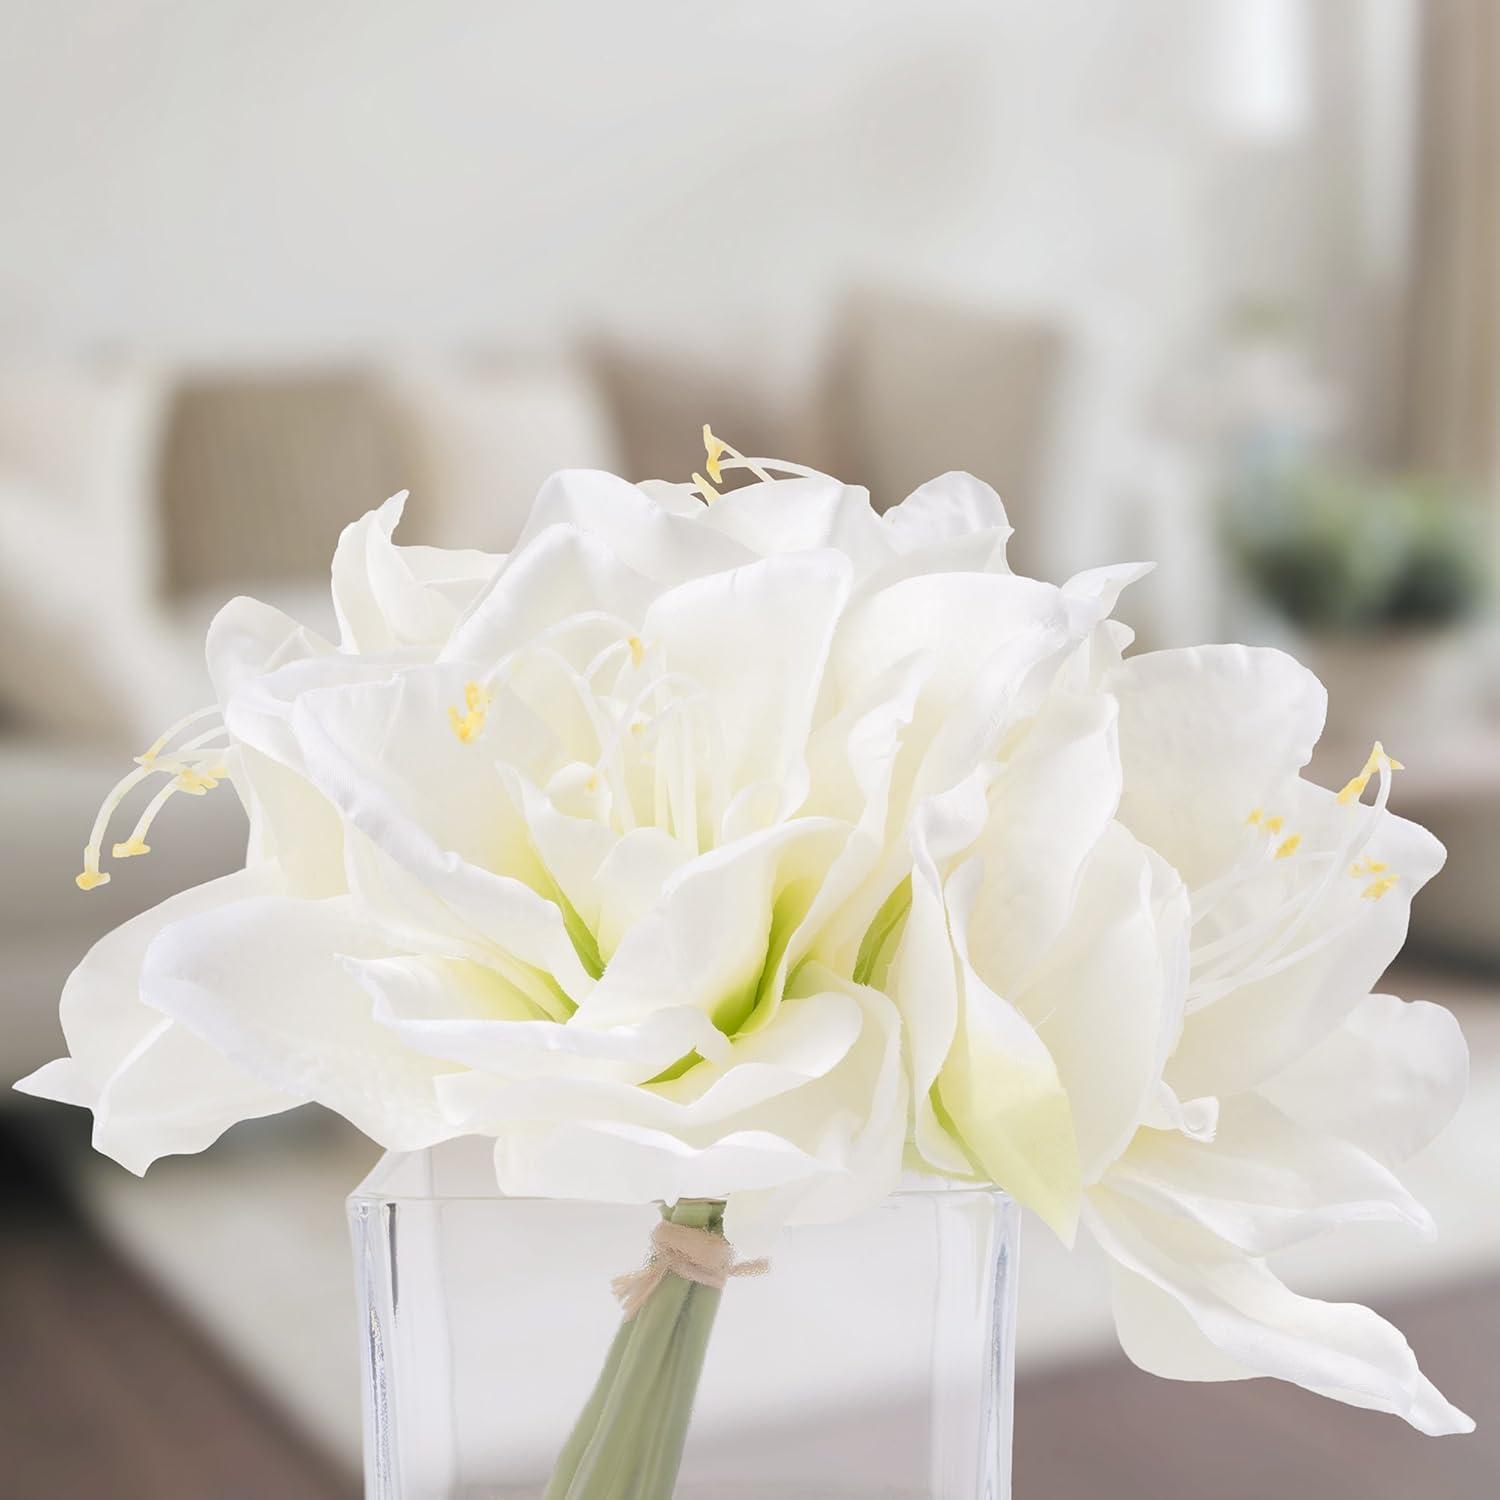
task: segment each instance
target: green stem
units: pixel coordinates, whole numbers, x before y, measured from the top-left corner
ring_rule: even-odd
[[[560,1455],[543,1500],[670,1500],[681,1461],[687,1429],[721,1292],[667,1274],[631,1320],[621,1323],[593,1392]],[[724,1206],[721,1202],[684,1202],[663,1213],[670,1221],[721,1232]]]
[[[544,1493],[544,1500],[566,1500],[574,1475],[594,1433],[630,1344],[636,1326],[633,1322],[622,1322],[611,1345],[603,1368],[583,1410],[559,1456],[552,1476]]]
[[[688,1427],[701,1377],[709,1339],[723,1293],[718,1289],[696,1285],[691,1287],[677,1327],[671,1357],[663,1378],[659,1418],[641,1468],[640,1500],[667,1500],[673,1493],[685,1446]]]

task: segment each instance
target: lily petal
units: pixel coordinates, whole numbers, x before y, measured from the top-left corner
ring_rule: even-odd
[[[1339,1224],[1379,1222],[1405,1225],[1430,1239],[1436,1235],[1431,1218],[1387,1168],[1348,1142],[1300,1126],[1253,1093],[1223,1102],[1212,1143],[1195,1141],[1177,1132],[1142,1130],[1108,1178],[1111,1190],[1200,1225],[1251,1254],[1268,1255]]]
[[[433,1085],[440,1067],[407,1048],[372,1016],[370,1000],[341,963],[341,954],[358,959],[388,956],[388,945],[347,897],[314,902],[278,896],[261,896],[214,908],[165,927],[152,941],[141,970],[141,998],[244,1070],[285,1095],[320,1102],[342,1114],[389,1150],[418,1150],[456,1133],[438,1111]]]
[[[94,1146],[138,1174],[162,1155],[201,1151],[235,1122],[279,1112],[303,1101],[297,1093],[272,1086],[142,1002],[142,969],[148,950],[161,932],[175,923],[216,913],[275,890],[280,883],[273,868],[257,867],[226,876],[168,899],[101,938],[69,978],[61,999],[61,1017],[72,1055],[49,1064],[15,1085],[20,1091],[89,1108],[95,1112]]]
[[[1373,994],[1361,1001],[1329,1037],[1262,1086],[1264,1095],[1302,1125],[1350,1141],[1389,1166],[1416,1154],[1443,1129],[1461,1104],[1469,1077],[1468,1048],[1455,1017],[1444,1008],[1425,1002],[1405,1002],[1393,996]]]
[[[1171,1378],[1220,1381],[1271,1374],[1347,1404],[1395,1413],[1429,1436],[1473,1431],[1473,1420],[1449,1404],[1421,1373],[1410,1348],[1398,1330],[1361,1305],[1326,1303],[1292,1293],[1261,1260],[1246,1255],[1200,1226],[1151,1210],[1099,1188],[1090,1193],[1089,1227],[1118,1266],[1114,1285],[1117,1329],[1126,1352],[1142,1369]]]

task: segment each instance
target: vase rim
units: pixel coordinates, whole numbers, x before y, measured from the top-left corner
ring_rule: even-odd
[[[493,1177],[488,1149],[481,1160],[466,1162],[455,1177],[468,1175],[473,1182],[456,1184],[455,1191],[439,1191],[432,1182],[432,1152],[460,1144],[448,1141],[439,1147],[412,1152],[386,1152],[347,1196],[348,1203],[485,1202],[581,1204],[599,1207],[636,1208],[659,1206],[664,1200],[617,1200],[532,1194],[509,1194],[500,1190]],[[978,1194],[999,1201],[1012,1201],[1006,1191],[990,1183],[907,1170],[885,1197],[870,1206],[893,1199]],[[713,1202],[713,1198],[696,1195],[673,1201],[686,1202]]]

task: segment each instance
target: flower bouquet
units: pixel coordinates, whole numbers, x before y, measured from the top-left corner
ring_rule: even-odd
[[[67,982],[61,1013],[70,1051],[18,1087],[93,1110],[95,1146],[137,1172],[165,1153],[200,1151],[233,1122],[317,1100],[395,1152],[484,1136],[504,1195],[662,1205],[646,1266],[620,1280],[624,1320],[545,1489],[549,1500],[670,1496],[719,1301],[731,1276],[764,1271],[784,1226],[857,1214],[891,1194],[904,1170],[1003,1189],[1069,1242],[1082,1226],[1109,1255],[1120,1340],[1143,1369],[1189,1380],[1275,1375],[1439,1435],[1472,1427],[1423,1376],[1400,1333],[1367,1309],[1297,1296],[1266,1257],[1337,1223],[1378,1220],[1433,1231],[1392,1170],[1451,1116],[1466,1080],[1465,1044],[1445,1010],[1370,992],[1404,940],[1411,899],[1443,862],[1437,841],[1387,809],[1397,763],[1378,743],[1338,791],[1301,779],[1326,712],[1320,683],[1284,654],[1229,645],[1128,655],[1132,633],[1109,616],[1143,566],[1100,567],[1055,586],[1010,572],[1001,500],[970,475],[946,474],[881,515],[863,491],[793,464],[744,457],[706,431],[705,471],[680,485],[564,471],[546,483],[508,556],[395,545],[402,495],[345,529],[331,566],[337,643],[251,598],[230,601],[207,635],[216,702],[164,733],[106,799],[83,853],[82,889],[110,880],[109,862],[148,854],[151,820],[167,798],[233,787],[250,822],[245,869],[176,896],[100,941]],[[126,797],[155,788],[133,828],[112,833]]]

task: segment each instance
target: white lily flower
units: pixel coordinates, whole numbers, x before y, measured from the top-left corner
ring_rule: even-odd
[[[891,983],[912,1039],[917,1146],[932,1166],[998,1180],[1068,1237],[1081,1218],[1114,1260],[1116,1317],[1126,1352],[1154,1373],[1196,1380],[1274,1374],[1351,1403],[1394,1412],[1430,1434],[1472,1427],[1424,1378],[1400,1334],[1366,1309],[1299,1298],[1277,1279],[1266,1257],[1333,1225],[1384,1221],[1431,1234],[1431,1222],[1391,1169],[1439,1129],[1460,1100],[1467,1070],[1461,1035],[1445,1011],[1368,995],[1404,939],[1411,897],[1440,867],[1443,851],[1427,833],[1385,811],[1393,762],[1380,747],[1339,794],[1299,779],[1323,724],[1324,690],[1281,653],[1232,647],[1154,653],[1120,661],[1103,626],[1055,673],[1043,704],[1012,728],[998,758],[963,792],[935,800],[920,823],[913,903]]]
[[[1163,1105],[1090,1194],[1088,1221],[1117,1264],[1114,1299],[1122,1341],[1135,1362],[1158,1373],[1207,1380],[1274,1374],[1349,1403],[1397,1413],[1426,1433],[1464,1432],[1474,1426],[1425,1379],[1401,1334],[1366,1308],[1299,1297],[1280,1282],[1265,1257],[1327,1227],[1358,1222],[1398,1223],[1430,1237],[1434,1226],[1390,1170],[1439,1131],[1461,1101],[1468,1058],[1459,1029],[1446,1011],[1368,993],[1404,942],[1412,897],[1441,866],[1444,850],[1427,832],[1385,810],[1395,763],[1377,744],[1364,768],[1337,794],[1299,779],[1323,724],[1325,697],[1315,678],[1279,652],[1223,647],[1155,653],[1127,660],[1106,681],[1120,703],[1124,772],[1121,820],[1174,863],[1188,885],[1193,921],[1183,1029],[1164,1072]],[[1373,806],[1360,798],[1375,781]]]
[[[1000,500],[971,476],[945,475],[881,517],[862,491],[796,466],[739,456],[708,433],[706,473],[678,486],[569,470],[547,482],[509,556],[396,546],[401,496],[346,529],[332,567],[338,644],[249,599],[226,605],[208,635],[216,704],[164,734],[108,799],[87,844],[81,887],[109,879],[103,861],[147,853],[150,819],[166,797],[233,784],[250,817],[247,869],[167,902],[99,943],[68,982],[61,1013],[71,1052],[18,1087],[94,1109],[96,1145],[138,1172],[164,1153],[202,1149],[233,1121],[315,1099],[394,1150],[485,1134],[506,1192],[619,1201],[727,1198],[730,1236],[756,1245],[782,1220],[850,1214],[889,1192],[904,1164],[1000,1184],[1068,1237],[1085,1222],[1116,1260],[1119,1332],[1138,1363],[1189,1379],[1275,1374],[1439,1433],[1467,1424],[1421,1376],[1400,1335],[1365,1310],[1298,1299],[1267,1268],[1267,1255],[1331,1224],[1372,1219],[1429,1227],[1391,1170],[1450,1114],[1463,1083],[1463,1042],[1445,1013],[1368,994],[1403,939],[1410,897],[1442,862],[1435,840],[1384,810],[1393,763],[1381,750],[1339,795],[1298,778],[1322,724],[1322,688],[1283,656],[1231,647],[1124,657],[1131,634],[1107,617],[1140,566],[1096,569],[1056,587],[1010,573]],[[105,842],[120,801],[151,780],[159,789],[124,840]],[[758,481],[720,492],[725,469]]]
[[[635,1201],[707,1194],[729,1198],[731,1223],[753,1239],[786,1215],[831,1217],[883,1196],[900,1172],[909,1111],[900,1019],[886,995],[822,960],[840,913],[868,902],[879,869],[902,879],[903,818],[891,786],[920,699],[929,737],[964,687],[935,643],[918,653],[885,623],[917,586],[993,577],[1004,593],[1000,633],[1025,633],[1039,604],[1061,621],[1059,594],[1004,572],[1005,513],[992,491],[963,475],[934,482],[883,518],[861,492],[812,473],[745,487],[706,503],[689,487],[633,486],[606,474],[570,471],[544,485],[516,548],[506,559],[394,545],[401,495],[346,529],[333,562],[337,646],[254,600],[233,601],[208,638],[217,709],[152,749],[136,773],[191,792],[200,778],[233,782],[251,817],[250,869],[137,919],[84,960],[63,1002],[72,1053],[22,1086],[96,1109],[96,1144],[138,1171],[164,1151],[201,1148],[234,1119],[317,1099],[395,1150],[476,1132],[494,1136],[500,1185],[510,1191]],[[83,884],[104,879],[102,834],[91,842]]]

